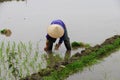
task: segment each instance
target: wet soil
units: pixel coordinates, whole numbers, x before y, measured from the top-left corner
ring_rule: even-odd
[[[14,0],[0,0],[0,2],[12,1],[16,1]],[[24,0],[15,0],[18,1],[26,1]]]

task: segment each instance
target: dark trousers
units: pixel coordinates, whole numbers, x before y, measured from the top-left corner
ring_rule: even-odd
[[[64,40],[64,44],[68,52],[69,51],[71,50],[71,47],[69,38]],[[56,40],[53,41],[49,40],[48,41],[48,49],[46,50],[51,51],[52,51],[53,44]]]

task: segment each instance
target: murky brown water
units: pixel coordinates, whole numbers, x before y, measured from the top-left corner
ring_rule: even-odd
[[[11,37],[7,38],[4,36],[0,35],[1,42],[2,41],[13,41],[17,42],[21,41],[26,42],[31,41],[36,43],[38,40],[40,43],[40,51],[43,52],[43,46],[45,46],[45,41],[46,29],[52,20],[57,19],[61,19],[65,22],[68,29],[69,34],[71,41],[81,41],[87,43],[91,44],[89,45],[94,45],[98,44],[102,42],[107,38],[112,36],[116,34],[120,34],[120,1],[118,0],[84,0],[86,1],[80,0],[76,1],[64,0],[41,0],[26,0],[28,1],[20,2],[16,2],[16,1],[0,3],[0,29],[6,28],[10,28],[11,29],[13,33]],[[64,53],[65,52],[65,48],[63,44],[60,49],[60,52]],[[96,69],[95,72],[96,77],[98,75],[96,74],[98,69]],[[87,70],[85,74],[91,72]],[[104,71],[107,73],[110,71]],[[102,62],[105,64],[108,64],[106,63]],[[110,62],[108,63],[112,63],[114,62]],[[113,59],[112,56],[111,59]],[[103,68],[101,67],[100,67],[101,69]]]

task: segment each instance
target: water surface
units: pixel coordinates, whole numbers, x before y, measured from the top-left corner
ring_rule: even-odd
[[[74,74],[66,79],[67,80],[119,80],[120,78],[119,74],[120,72],[120,68],[119,70],[120,66],[120,57],[119,59],[120,55],[120,51],[119,51],[117,52],[116,52],[111,55],[107,58],[103,59],[103,61],[98,64],[94,65],[84,69],[83,72],[79,72]]]
[[[120,28],[119,30],[120,24],[120,1],[118,0],[88,0],[82,1],[84,0],[75,1],[63,0],[65,1],[57,0],[51,0],[53,1],[47,0],[29,0],[25,1],[21,1],[17,2],[16,1],[0,3],[0,28],[9,28],[11,29],[13,33],[11,37],[10,38],[6,38],[2,36],[0,36],[1,40],[20,41],[24,41],[26,42],[31,41],[35,42],[37,41],[41,41],[41,49],[45,44],[45,40],[46,40],[45,36],[46,34],[46,30],[51,21],[55,19],[62,19],[65,23],[68,29],[68,33],[70,37],[71,41],[80,41],[84,42],[89,43],[92,45],[103,42],[103,40],[116,34],[120,34]],[[64,45],[62,48],[63,51],[64,47]]]
[[[3,41],[14,41],[17,43],[20,41],[27,43],[28,41],[32,41],[33,43],[40,42],[40,53],[44,53],[43,49],[45,45],[46,37],[45,39],[46,31],[46,30],[51,21],[55,19],[60,19],[64,21],[68,30],[68,32],[71,42],[74,41],[79,41],[83,42],[88,43],[93,46],[101,43],[107,38],[108,38],[116,34],[120,34],[120,1],[118,0],[76,0],[78,1],[68,0],[28,0],[26,1],[21,1],[17,2],[17,1],[8,2],[0,3],[0,29],[7,28],[11,29],[12,31],[12,36],[10,37],[6,37],[2,35],[0,35],[0,40]],[[86,70],[82,73],[78,73],[74,76],[67,79],[69,80],[76,79],[78,76],[78,80],[82,77],[79,75],[83,75],[83,79],[82,80],[88,80],[86,78],[84,79],[84,77],[88,76],[90,80],[91,79],[94,80],[98,80],[97,77],[101,80],[101,79],[106,78],[112,80],[116,78],[116,80],[119,78],[118,73],[120,73],[119,68],[115,68],[120,66],[118,65],[120,60],[116,60],[118,56],[120,55],[118,54],[114,54],[115,57],[110,57],[104,62],[99,65],[94,65],[98,67],[90,68],[96,70],[88,71],[90,70]],[[62,45],[59,51],[63,53],[65,52],[65,48],[63,44]],[[90,74],[95,74],[96,78],[91,78],[94,76]],[[107,66],[110,64],[111,67]],[[115,63],[114,60],[115,60],[117,61]],[[108,69],[112,69],[112,71],[110,70]],[[101,72],[99,71],[103,71],[103,73]],[[113,61],[109,61],[110,60],[111,60]]]

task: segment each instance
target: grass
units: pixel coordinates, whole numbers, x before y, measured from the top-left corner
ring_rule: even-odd
[[[120,46],[120,38],[116,38],[118,39],[115,39],[113,43],[104,45],[96,50],[97,51],[94,51],[85,56],[80,57],[78,60],[73,62],[73,63],[66,65],[67,66],[60,71],[55,70],[48,76],[44,76],[43,79],[46,80],[63,80],[69,76],[70,75],[76,72],[81,71],[85,68],[84,67],[92,65],[98,62],[98,60],[99,60],[106,56],[110,55],[112,52],[117,50]]]

